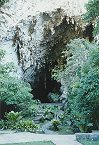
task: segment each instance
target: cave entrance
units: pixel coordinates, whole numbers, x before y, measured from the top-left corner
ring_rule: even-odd
[[[94,28],[92,23],[90,23],[85,27],[84,34],[84,38],[86,38],[91,42],[94,40],[93,33]]]
[[[59,83],[53,79],[52,80],[51,74],[51,70],[49,66],[47,64],[47,66],[40,69],[40,71],[38,71],[35,77],[35,79],[32,87],[33,89],[32,94],[33,94],[35,99],[39,99],[42,103],[48,103],[53,101],[49,98],[49,94],[53,93],[54,94],[60,95],[61,94],[60,89],[61,86],[60,83]]]

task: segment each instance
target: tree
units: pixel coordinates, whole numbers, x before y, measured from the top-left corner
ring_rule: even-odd
[[[84,19],[88,22],[94,23],[94,35],[97,35],[99,32],[99,0],[89,0],[89,1],[86,5],[86,9],[87,11],[84,15]]]
[[[19,107],[24,103],[24,105],[29,103],[32,102],[32,98],[33,98],[32,94],[29,92],[31,92],[31,88],[29,84],[18,79],[11,76],[10,72],[12,71],[13,67],[14,66],[10,63],[11,64],[3,64],[2,61],[1,61],[4,56],[5,52],[1,50],[0,51],[0,102],[3,102],[8,105],[15,105]]]
[[[68,100],[68,104],[66,109],[68,110],[68,115],[66,114],[68,116],[70,116],[70,120],[72,120],[73,124],[81,130],[79,131],[86,132],[87,132],[89,128],[93,126],[94,129],[99,128],[99,123],[98,125],[99,119],[99,113],[98,115],[99,110],[98,105],[99,107],[99,46],[94,43],[95,42],[91,43],[86,40],[82,39],[74,39],[76,40],[72,40],[66,47],[66,50],[64,50],[64,55],[67,55],[67,64],[64,64],[64,68],[60,70],[61,69],[55,70],[54,78],[55,76],[57,80],[60,80],[62,85],[69,88],[66,91],[69,93],[67,94]],[[62,78],[62,82],[61,80]]]
[[[72,91],[69,98],[69,102],[71,111],[71,117],[77,127],[79,127],[80,130],[84,132],[88,131],[88,126],[89,128],[90,124],[92,125],[94,129],[99,129],[99,48],[95,48],[95,49],[90,51],[88,59],[84,65],[81,73],[81,77],[78,82],[74,82],[74,87],[73,85]]]
[[[84,39],[82,39],[78,38],[78,39],[71,40],[70,43],[69,42],[66,46],[66,48],[62,53],[64,58],[65,56],[66,58],[66,62],[67,62],[62,69],[58,68],[53,70],[53,76],[55,80],[56,78],[56,80],[61,82],[62,86],[68,90],[65,90],[69,93],[70,92],[74,82],[79,79],[80,79],[81,73],[82,68],[84,63],[85,63],[88,58],[88,56],[90,49],[94,49],[95,45],[91,43]]]

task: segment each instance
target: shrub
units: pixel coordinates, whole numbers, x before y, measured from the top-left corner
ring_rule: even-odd
[[[1,124],[0,128],[4,129],[8,129],[22,131],[36,132],[36,130],[40,127],[31,120],[29,119],[24,119],[22,115],[21,116],[21,112],[16,112],[12,111],[8,113],[6,113],[5,118],[6,116],[6,120],[1,120],[0,122],[0,126]]]
[[[18,78],[14,78],[10,76],[8,75],[10,74],[0,74],[0,100],[5,102],[7,104],[14,104],[18,105],[23,102],[25,103],[26,101],[28,102],[29,100],[29,103],[32,99],[32,94],[30,94],[31,89],[29,85],[29,84],[26,83],[17,79]]]
[[[53,119],[52,122],[52,128],[55,130],[59,130],[59,127],[61,123],[60,120]]]
[[[5,128],[5,124],[4,120],[0,120],[0,129],[4,129]]]
[[[81,76],[81,72],[83,67],[83,64],[87,61],[90,49],[91,49],[91,50],[95,48],[95,45],[88,42],[87,40],[78,38],[78,39],[71,40],[69,44],[67,44],[65,50],[63,52],[63,56],[66,60],[67,63],[66,63],[62,69],[57,68],[53,70],[53,75],[54,79],[57,79],[55,80],[60,81],[62,86],[63,86],[65,94],[66,94],[66,98],[69,96],[67,95],[71,93],[72,86],[73,86],[75,81],[79,80]]]
[[[99,129],[99,72],[95,72],[91,70],[91,72],[90,72],[86,75],[82,77],[79,83],[79,87],[73,89],[72,94],[71,93],[72,97],[72,98],[70,102],[71,110],[71,114],[73,118],[75,123],[81,130],[82,127],[82,131],[86,132],[88,127],[90,123],[93,124],[94,128],[95,128]]]
[[[43,121],[44,120],[52,120],[54,118],[58,118],[59,113],[60,109],[60,107],[56,106],[45,106],[44,111]]]
[[[66,53],[67,57],[67,64],[65,64],[65,66],[62,71],[60,70],[57,74],[57,71],[55,75],[58,76],[58,79],[62,80],[62,84],[66,89],[68,100],[67,107],[68,113],[66,115],[67,119],[69,115],[69,120],[72,121],[72,124],[80,129],[81,132],[86,132],[92,129],[99,129],[99,83],[99,50],[98,45],[97,45],[93,43],[89,43],[89,42],[83,39],[74,39],[76,40],[72,40],[70,44],[67,45],[67,49],[68,48],[64,53]]]
[[[71,112],[72,119],[73,119],[75,123],[79,128],[80,130],[84,132],[88,131],[88,130],[90,126],[92,130],[92,126],[93,124],[93,129],[99,129],[99,48],[97,48],[95,49],[90,51],[88,59],[86,62],[83,66],[83,67],[80,80],[79,81],[74,83],[74,87],[73,85],[72,91],[69,97],[69,101]],[[87,69],[87,71],[85,71],[86,67],[86,65],[88,66]],[[75,85],[75,84],[79,83],[77,84],[79,85]]]
[[[16,125],[17,129],[21,131],[27,131],[32,132],[36,132],[39,127],[37,124],[36,124],[31,120],[20,120]]]
[[[84,15],[84,19],[88,22],[92,22],[93,23],[94,22],[95,23],[94,28],[94,35],[98,35],[99,33],[99,0],[89,0],[87,4],[86,5],[86,9],[87,11]]]
[[[29,102],[22,102],[20,105],[18,110],[22,112],[22,116],[25,117],[29,117],[33,118],[36,117],[37,113],[38,115],[39,109],[40,104],[41,105],[40,101],[36,100],[32,100]]]
[[[50,100],[51,101],[55,103],[59,102],[60,101],[59,96],[59,94],[54,93],[50,93],[50,95],[48,97]]]
[[[15,68],[13,67],[12,63],[4,64],[3,65],[2,60],[0,63],[0,101],[3,102],[8,105],[13,105],[17,106],[17,108],[21,107],[21,106],[23,103],[25,107],[26,105],[24,104],[29,104],[30,106],[30,102],[31,102],[35,104],[36,101],[34,102],[32,100],[33,97],[31,93],[29,92],[31,92],[31,88],[29,84],[23,81],[11,76],[10,72],[13,71],[11,70]],[[4,57],[5,53],[4,51],[0,50],[0,61]]]
[[[12,129],[16,129],[17,128],[16,123],[20,121],[22,118],[21,112],[16,112],[12,111],[10,112],[5,114],[6,119],[5,124],[6,122],[6,128]]]

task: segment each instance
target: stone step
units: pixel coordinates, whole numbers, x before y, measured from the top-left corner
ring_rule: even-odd
[[[26,132],[22,132],[18,133],[4,134],[0,134],[0,144],[16,143],[28,142],[39,141],[51,141],[56,145],[81,145],[80,143],[76,141],[76,136],[74,135],[51,135],[47,134],[49,135],[43,134],[37,134]]]

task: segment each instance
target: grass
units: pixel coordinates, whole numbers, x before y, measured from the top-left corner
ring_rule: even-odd
[[[56,145],[54,144],[50,141],[40,141],[38,142],[31,142],[23,143],[19,143],[7,144],[0,144],[3,145]]]
[[[99,141],[82,141],[80,142],[84,145],[99,145]]]

